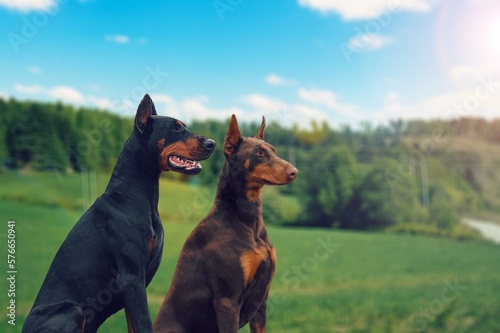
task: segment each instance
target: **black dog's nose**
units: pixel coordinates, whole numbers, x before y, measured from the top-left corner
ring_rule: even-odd
[[[213,140],[211,139],[207,139],[203,141],[203,145],[206,149],[211,150],[213,150],[215,148],[216,144],[217,143]]]

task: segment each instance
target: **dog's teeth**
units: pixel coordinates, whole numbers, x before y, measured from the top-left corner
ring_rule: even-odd
[[[185,168],[191,170],[189,169],[197,168],[201,168],[201,164],[199,162],[191,160],[185,158],[180,156],[173,155],[170,157],[170,161],[176,166],[180,168],[184,167]]]

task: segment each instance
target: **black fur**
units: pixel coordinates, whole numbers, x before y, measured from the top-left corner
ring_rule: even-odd
[[[183,157],[198,160],[208,158],[214,149],[215,141],[190,133],[181,122],[173,118],[157,116],[152,100],[146,95],[139,106],[136,117],[134,131],[122,150],[106,190],[84,214],[72,229],[56,254],[32,308],[25,322],[22,332],[29,333],[96,332],[99,326],[111,315],[124,308],[131,327],[135,333],[152,332],[152,326],[147,303],[146,288],[157,270],[161,260],[163,245],[163,230],[158,211],[159,177],[161,172],[175,169],[162,162],[161,153],[166,149],[188,151],[193,154]],[[197,168],[188,170],[177,169],[176,171],[191,173],[200,172]]]

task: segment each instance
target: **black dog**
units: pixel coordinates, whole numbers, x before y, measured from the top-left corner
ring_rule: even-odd
[[[215,141],[190,133],[181,121],[168,117],[157,116],[153,101],[146,94],[137,109],[134,131],[124,146],[105,192],[77,222],[56,254],[38,295],[24,325],[22,332],[64,333],[96,332],[98,328],[107,318],[125,307],[129,332],[143,333],[152,332],[152,324],[148,309],[146,289],[158,268],[161,260],[163,245],[163,229],[158,212],[159,178],[161,172],[170,170],[188,174],[197,174],[202,170],[198,161],[208,158],[214,150]]]
[[[235,333],[250,321],[251,333],[266,332],[266,302],[276,263],[276,252],[267,234],[262,218],[262,186],[267,185],[283,185],[292,182],[299,172],[293,165],[277,156],[272,146],[264,141],[265,118],[255,138],[242,138],[234,114],[224,141],[224,154],[226,158],[221,173],[215,202],[211,212],[196,227],[186,241],[179,257],[178,263],[171,286],[154,323],[154,333]]]

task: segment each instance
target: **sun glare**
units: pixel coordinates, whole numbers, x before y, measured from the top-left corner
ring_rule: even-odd
[[[485,47],[488,51],[493,52],[496,56],[500,55],[500,20],[492,20],[485,25],[484,34],[484,39]]]

